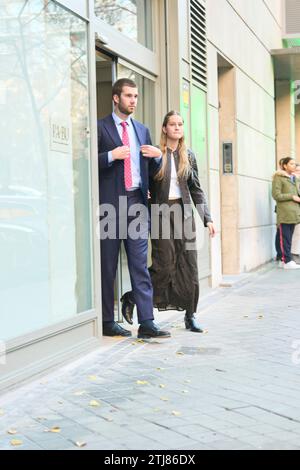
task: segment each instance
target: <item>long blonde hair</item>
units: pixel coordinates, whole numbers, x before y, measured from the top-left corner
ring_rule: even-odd
[[[166,170],[168,154],[167,151],[167,135],[163,130],[167,125],[171,116],[177,116],[181,117],[180,113],[176,111],[172,110],[172,111],[168,112],[164,119],[162,127],[160,143],[160,148],[162,152],[162,166],[160,170],[155,177],[156,180],[161,180],[164,178]],[[190,164],[189,160],[188,153],[185,142],[185,138],[184,136],[179,140],[178,149],[179,160],[178,177],[181,178],[187,178],[190,170]]]

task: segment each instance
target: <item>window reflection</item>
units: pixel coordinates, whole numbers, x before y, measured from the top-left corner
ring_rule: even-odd
[[[138,105],[135,113],[134,118],[141,122],[149,128],[152,138],[154,138],[155,122],[155,117],[153,104],[154,102],[154,82],[140,74],[125,66],[118,63],[118,78],[128,78],[134,81],[137,85],[139,93]]]
[[[86,130],[88,126],[88,93],[87,32],[86,23],[51,1],[37,0],[12,0],[0,4],[0,137],[1,144],[0,163],[0,298],[1,311],[0,322],[1,339],[12,338],[65,319],[92,308],[92,294],[90,230],[89,143]]]
[[[95,0],[95,14],[101,18],[104,21],[131,39],[141,44],[150,49],[153,49],[152,38],[152,0]]]

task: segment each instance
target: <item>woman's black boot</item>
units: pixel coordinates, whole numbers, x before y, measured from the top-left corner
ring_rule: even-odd
[[[186,312],[184,319],[186,329],[188,329],[193,332],[202,333],[203,333],[203,329],[197,324],[196,319],[194,313],[192,313]]]
[[[133,300],[133,297],[132,292],[127,292],[122,296],[121,300],[122,304],[122,314],[124,318],[128,323],[132,325],[133,323],[133,315],[135,304]]]

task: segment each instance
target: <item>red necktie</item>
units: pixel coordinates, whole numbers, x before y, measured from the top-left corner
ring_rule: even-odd
[[[132,183],[131,162],[131,158],[130,156],[124,160],[124,175],[125,189],[128,190],[132,188]],[[126,146],[130,147],[130,144],[128,132],[127,128],[128,124],[126,121],[122,122],[121,123],[123,129],[122,138],[122,142],[124,146]]]

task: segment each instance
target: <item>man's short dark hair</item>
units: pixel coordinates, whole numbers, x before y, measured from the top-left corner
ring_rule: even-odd
[[[135,82],[133,80],[125,78],[124,78],[117,80],[114,84],[112,90],[112,97],[114,97],[116,95],[120,98],[122,92],[124,87],[127,86],[133,88],[137,88],[137,86]]]

